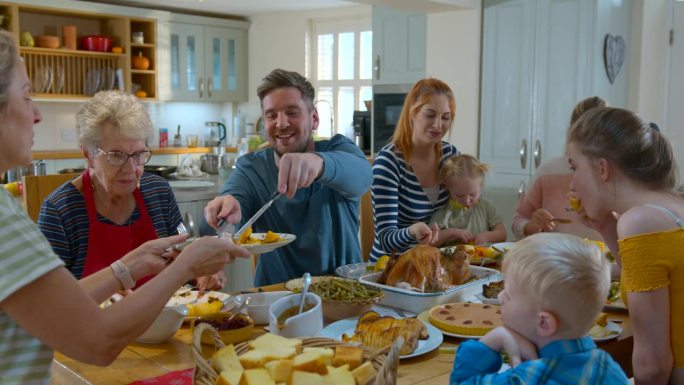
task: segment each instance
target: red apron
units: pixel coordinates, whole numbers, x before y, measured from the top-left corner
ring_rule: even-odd
[[[87,210],[89,222],[88,249],[82,277],[90,275],[104,268],[147,241],[158,238],[152,222],[147,210],[140,190],[136,187],[133,193],[140,214],[138,219],[127,226],[108,224],[98,221],[94,198],[94,193],[89,173],[88,169],[83,173],[82,182],[82,188]],[[148,276],[140,279],[136,282],[136,287],[138,287],[153,277]]]

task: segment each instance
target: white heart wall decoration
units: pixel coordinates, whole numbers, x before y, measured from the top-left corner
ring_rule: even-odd
[[[605,38],[604,47],[604,62],[608,78],[611,84],[613,84],[623,65],[625,60],[626,44],[624,38],[618,35],[614,36],[608,33]]]

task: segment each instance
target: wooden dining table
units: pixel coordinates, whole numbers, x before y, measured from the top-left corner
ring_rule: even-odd
[[[133,382],[163,375],[176,370],[187,369],[195,366],[191,351],[191,341],[192,337],[189,325],[184,324],[175,335],[164,343],[156,344],[130,343],[120,354],[113,363],[105,367],[100,367],[82,363],[56,352],[52,367],[52,385],[85,385],[89,384],[106,385],[124,385]],[[415,357],[401,360],[398,370],[398,385],[425,385],[448,384],[454,358],[454,350],[463,339],[445,336],[440,347],[428,353]],[[632,376],[631,358],[633,345],[632,330],[627,312],[620,310],[608,311],[608,319],[620,325],[624,331],[616,338],[598,343],[599,348],[606,350],[622,367],[628,377]],[[265,291],[285,290],[281,283],[260,288]],[[265,332],[262,325],[255,327],[254,337]]]

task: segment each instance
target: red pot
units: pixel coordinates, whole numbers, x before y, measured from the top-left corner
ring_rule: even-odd
[[[81,39],[81,48],[84,50],[104,52],[108,52],[111,51],[112,43],[112,39],[108,37],[102,36],[92,35],[94,36],[83,36]]]

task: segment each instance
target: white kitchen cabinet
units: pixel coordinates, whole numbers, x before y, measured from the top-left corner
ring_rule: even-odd
[[[426,70],[427,14],[420,12],[409,12],[382,6],[373,6],[372,16],[374,73],[373,78],[373,85],[388,84],[412,84],[425,76]]]
[[[537,167],[544,161],[563,154],[566,134],[572,109],[577,102],[586,97],[596,95],[601,96],[614,106],[624,106],[627,102],[627,68],[622,68],[614,83],[608,82],[604,68],[603,49],[606,34],[620,35],[628,42],[631,1],[614,2],[609,0],[485,0],[483,16],[482,71],[479,158],[492,166],[493,172],[487,183],[488,196],[493,197],[509,231],[517,196]]]
[[[170,100],[185,101],[237,102],[247,100],[247,33],[243,29],[201,25],[188,23],[171,22],[169,48],[171,69],[170,74]]]

